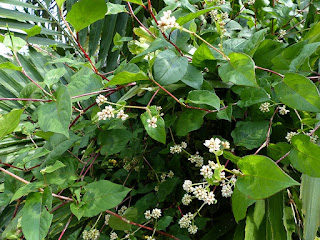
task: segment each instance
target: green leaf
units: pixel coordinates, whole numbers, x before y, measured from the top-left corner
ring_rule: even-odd
[[[249,197],[255,199],[263,199],[268,197],[284,189],[294,185],[299,185],[299,183],[294,180],[280,169],[276,163],[269,158],[264,156],[256,155],[249,155],[244,157],[238,161],[238,165],[243,175],[239,177],[236,184],[240,192]]]
[[[167,85],[172,84],[177,82],[186,74],[188,66],[188,60],[186,57],[182,57],[176,54],[174,51],[170,50],[165,50],[157,55],[153,66],[154,74],[154,78],[159,84],[163,85]]]
[[[43,187],[43,183],[39,182],[32,182],[30,183],[25,185],[17,190],[14,194],[11,199],[11,203],[12,202],[15,200],[32,192],[38,192],[38,189],[41,187]]]
[[[66,0],[55,0],[59,8],[62,8],[64,3]]]
[[[125,12],[127,13],[126,7],[124,5],[118,4],[114,4],[110,2],[107,2],[107,7],[108,9],[106,15],[119,14],[117,13]]]
[[[249,209],[247,219],[246,217],[245,236],[244,240],[255,240],[257,239],[262,240],[266,239],[265,224],[265,202],[264,200],[260,200],[258,201],[257,201],[254,207]]]
[[[162,202],[166,200],[169,194],[170,194],[175,191],[174,190],[177,185],[180,181],[179,178],[175,177],[174,178],[170,178],[165,180],[165,181],[160,184],[158,194],[158,198],[159,202]]]
[[[80,207],[84,206],[83,205],[82,201],[81,203],[78,204],[78,205],[74,203],[72,203],[70,204],[70,208],[71,212],[78,218],[79,221],[83,216],[84,212],[84,209]]]
[[[244,53],[248,54],[249,56],[253,56],[256,51],[258,48],[260,44],[265,38],[266,32],[267,34],[267,29],[263,29],[253,34],[250,38],[249,40],[244,43]]]
[[[197,104],[205,104],[213,107],[218,110],[220,109],[220,100],[218,96],[213,92],[212,92],[205,90],[194,90],[189,92],[186,102],[191,102]]]
[[[136,73],[126,71],[122,71],[114,76],[107,84],[107,86],[114,85],[122,85],[137,81],[146,80],[150,79],[149,78],[144,72],[140,71]]]
[[[279,159],[292,149],[292,146],[289,144],[284,142],[280,142],[275,144],[271,143],[269,144],[267,150],[267,155],[275,161]],[[288,164],[290,163],[288,157],[286,157],[280,162],[283,164]]]
[[[23,29],[23,32],[24,30],[27,34],[29,38],[30,37],[37,35],[41,33],[41,27],[37,25],[33,26],[32,28],[28,29]]]
[[[66,86],[60,85],[55,94],[56,96],[56,101],[47,103],[40,106],[38,109],[39,125],[42,130],[46,132],[49,131],[63,134],[67,137],[69,137],[69,126],[72,112],[71,99],[70,95]]]
[[[214,60],[215,58],[209,48],[205,43],[202,43],[195,52],[192,59],[192,63],[196,66],[199,67],[204,67],[206,66],[205,61],[208,60]]]
[[[211,7],[213,8],[209,8],[198,11],[194,13],[187,14],[186,16],[180,17],[179,18],[176,22],[180,25],[181,25],[181,26],[190,21],[193,19],[194,19],[206,13],[211,11],[212,10],[219,8],[217,7]]]
[[[49,88],[54,84],[58,82],[59,82],[60,79],[66,72],[65,68],[55,68],[57,69],[53,69],[47,72],[46,73],[44,80],[45,83]]]
[[[57,170],[61,168],[65,167],[65,164],[61,163],[63,162],[57,161],[53,164],[55,165],[48,166],[44,169],[43,169],[40,171],[42,174],[55,172]]]
[[[316,235],[317,235],[317,231],[320,225],[320,190],[319,192],[320,186],[320,178],[316,178],[308,176],[309,175],[302,174],[301,192],[302,206],[302,211],[304,214],[304,239],[315,239]]]
[[[112,229],[116,230],[120,230],[122,231],[127,230],[131,230],[131,225],[128,223],[112,215],[109,220],[109,225]],[[134,221],[137,219],[138,215],[138,209],[133,207],[129,207],[124,213],[122,216],[126,219],[130,221]]]
[[[95,216],[101,212],[109,209],[113,208],[122,202],[122,201],[131,190],[128,188],[121,186],[123,185],[116,184],[106,180],[102,180],[91,183],[84,187],[86,191],[82,199],[85,204],[83,207],[84,211],[83,217],[91,217]]]
[[[294,148],[291,151],[288,157],[293,167],[299,171],[312,177],[320,177],[320,163],[319,159],[320,153],[320,147],[310,141],[310,137],[306,135],[302,134],[292,137],[291,141]]]
[[[283,222],[283,204],[284,200],[282,191],[268,198],[266,201],[267,208],[266,209],[266,220],[267,238],[270,239],[286,239],[286,231]]]
[[[264,121],[252,122],[246,121],[248,122],[237,122],[236,127],[232,132],[231,135],[232,136],[234,140],[234,144],[238,146],[243,146],[250,150],[258,147],[261,146],[266,139],[269,126],[269,122],[268,121]]]
[[[229,54],[230,61],[220,66],[218,70],[220,76],[223,82],[232,82],[237,85],[241,85],[254,87],[258,87],[258,85],[256,81],[255,72],[255,65],[253,60],[247,55],[242,53],[237,53],[233,52]]]
[[[316,112],[320,112],[320,96],[319,92],[317,88],[313,82],[307,78],[301,75],[293,73],[287,73],[281,82],[275,86],[275,91],[281,102],[294,109],[305,111]]]
[[[165,123],[162,117],[158,116],[157,119],[157,123],[156,121],[157,127],[155,128],[149,126],[148,119],[152,119],[151,118],[150,114],[146,111],[146,112],[140,115],[141,121],[143,124],[145,129],[149,136],[155,140],[164,144],[166,143],[166,136],[165,127]],[[154,112],[156,107],[154,106],[151,107],[151,112]]]
[[[18,51],[23,47],[26,45],[26,40],[25,42],[22,38],[13,36],[14,35],[6,35],[3,41],[3,44],[9,48],[13,51],[17,52]]]
[[[98,138],[98,144],[102,146],[101,151],[102,154],[111,155],[115,153],[117,153],[123,150],[126,146],[129,141],[132,137],[132,135],[130,131],[122,129],[111,129],[113,130],[109,130],[101,132]]]
[[[184,136],[188,134],[188,133],[192,131],[197,130],[202,126],[204,120],[203,119],[203,118],[206,113],[203,111],[198,110],[194,109],[185,109],[179,117],[177,121],[176,120],[175,130],[177,135],[180,136]]]
[[[0,63],[0,68],[6,69],[10,69],[18,71],[22,71],[22,67],[17,66],[10,62],[3,62],[5,63]]]
[[[237,105],[242,108],[251,106],[255,104],[269,101],[270,99],[266,91],[262,88],[245,87],[240,93],[240,98],[242,99],[238,101]]]
[[[173,219],[173,217],[169,216],[165,216],[163,217],[158,221],[157,226],[157,230],[159,231],[164,230],[169,226]]]
[[[22,109],[12,109],[11,112],[2,116],[0,116],[0,139],[14,131],[19,124],[21,115],[22,114],[24,110]]]
[[[141,0],[124,0],[122,1],[134,3],[136,4],[143,5],[143,1]]]
[[[51,190],[48,186],[43,193],[30,193],[27,198],[24,206],[22,210],[22,218],[21,222],[22,230],[24,237],[28,240],[41,240],[45,238],[49,230],[53,217],[53,216],[50,212],[52,205],[52,195]]]
[[[108,10],[107,6],[104,0],[80,0],[80,1],[73,4],[71,9],[68,13],[66,19],[73,26],[76,31],[77,32],[104,17]]]
[[[242,193],[238,190],[237,184],[236,183],[232,196],[232,209],[235,220],[238,222],[246,217],[246,213],[249,206],[250,206],[257,201],[249,198]]]
[[[203,83],[203,76],[200,70],[197,69],[194,65],[190,64],[188,64],[187,71],[183,77],[181,79],[182,82],[191,87],[197,89],[201,89],[201,87]]]

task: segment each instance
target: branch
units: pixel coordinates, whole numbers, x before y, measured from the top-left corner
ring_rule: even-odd
[[[265,68],[257,66],[254,67],[257,69],[258,69],[266,71],[272,73],[281,77],[282,78],[284,78],[284,75],[281,74],[272,70]]]

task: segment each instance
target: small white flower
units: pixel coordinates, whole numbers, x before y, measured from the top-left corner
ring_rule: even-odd
[[[187,149],[187,143],[185,142],[181,142],[181,147],[185,149],[186,147]]]
[[[233,175],[230,180],[230,183],[234,186],[237,180],[236,176],[234,175]]]
[[[198,198],[200,200],[204,200],[206,199],[208,194],[206,189],[201,186],[196,186],[194,189],[193,193],[197,199]]]
[[[298,133],[296,132],[288,132],[285,138],[286,138],[286,139],[290,144],[291,142],[291,140],[293,136],[298,135]]]
[[[159,191],[159,186],[155,186],[154,191],[157,192]]]
[[[146,219],[148,220],[151,219],[152,215],[150,211],[151,210],[147,210],[144,214]]]
[[[162,107],[161,106],[157,106],[156,109],[157,111],[161,111],[162,109]]]
[[[225,12],[221,14],[222,19],[228,19],[229,16],[227,12]]]
[[[126,206],[122,206],[118,211],[118,212],[119,215],[123,215],[124,213],[127,209],[127,207]]]
[[[164,172],[162,175],[161,173],[161,179],[164,180],[165,180],[167,176]]]
[[[224,149],[230,149],[230,143],[227,141],[222,141],[221,144],[222,145]]]
[[[110,240],[116,240],[118,237],[117,233],[113,232],[111,233],[110,234]]]
[[[111,215],[110,214],[106,214],[108,215],[105,215],[105,225],[108,225]]]
[[[225,173],[226,172],[222,171],[220,173],[220,178],[223,179],[225,178]]]
[[[157,117],[152,117],[151,119],[147,119],[148,127],[156,128],[157,126],[156,122],[157,124]]]
[[[190,226],[191,222],[191,221],[193,218],[193,214],[189,212],[190,213],[185,214],[179,221],[180,228],[188,228]]]
[[[124,121],[128,118],[129,115],[124,113],[124,112],[122,109],[118,112],[117,117],[118,118]]]
[[[182,199],[182,204],[187,206],[188,205],[192,202],[192,196],[188,194],[185,194]]]
[[[270,103],[268,102],[264,102],[266,103],[262,103],[259,108],[261,112],[265,112],[263,113],[268,112],[270,111],[269,106],[270,108]]]
[[[241,172],[237,169],[233,169],[232,172],[237,175],[239,175]]]
[[[174,176],[174,172],[170,170],[168,174],[167,175],[168,178],[172,178]]]
[[[197,232],[198,228],[196,225],[191,225],[190,227],[189,225],[188,232],[191,234],[195,234]]]
[[[291,111],[286,109],[286,105],[281,106],[283,107],[279,107],[279,112],[281,115],[285,115]]]
[[[175,145],[170,147],[170,152],[171,154],[180,153],[182,152],[182,147],[179,145]]]
[[[208,164],[212,170],[214,170],[219,167],[219,166],[218,162],[217,165],[214,161],[210,161],[209,159]]]
[[[213,139],[215,138],[211,138],[210,140],[205,140],[205,141],[204,145],[209,148],[209,152],[212,152],[220,150],[220,146],[221,140],[217,138]]]
[[[203,164],[203,157],[199,156],[201,155],[196,154],[195,155],[191,155],[188,159],[191,163],[195,163],[196,168],[197,167],[201,167]]]
[[[249,0],[248,3],[248,5],[253,5],[255,2],[255,0]]]
[[[153,209],[151,214],[153,218],[158,219],[161,215],[161,210],[156,208],[154,209]]]
[[[114,111],[115,111],[113,107],[111,106],[105,106],[105,109],[102,110],[103,115],[104,113],[105,118],[109,118],[109,119],[114,117]],[[105,120],[104,118],[103,120]]]
[[[215,194],[213,192],[209,192],[207,196],[207,197],[204,202],[209,205],[214,204],[218,201],[215,199]]]
[[[231,197],[233,192],[232,189],[232,187],[228,184],[226,184],[222,186],[222,191],[221,189],[222,196],[228,198],[226,197]]]
[[[100,106],[107,101],[107,98],[104,96],[100,94],[96,99],[96,104],[97,102],[98,106]]]
[[[205,179],[206,178],[211,178],[213,174],[212,170],[211,170],[210,166],[206,165],[204,165],[200,170],[200,175],[203,175]]]
[[[146,240],[154,240],[156,239],[151,236],[146,236]]]
[[[192,181],[188,180],[185,180],[183,185],[183,189],[187,192],[191,192],[195,189],[192,187]]]
[[[161,30],[164,31],[167,29],[170,29],[175,27],[179,27],[178,23],[176,23],[176,19],[173,15],[171,18],[171,15],[172,11],[170,10],[163,12],[163,15],[158,22],[158,25]]]
[[[283,38],[286,34],[286,30],[281,29],[279,32],[279,38]]]

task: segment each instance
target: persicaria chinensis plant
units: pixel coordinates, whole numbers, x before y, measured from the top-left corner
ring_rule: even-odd
[[[182,0],[147,0],[111,1],[99,0],[18,0],[0,2],[0,14],[2,25],[0,40],[4,49],[0,59],[0,239],[67,239],[101,240],[144,239],[150,240],[173,239],[189,240],[226,239],[286,240],[293,239],[319,240],[320,198],[320,76],[320,3],[316,0]]]

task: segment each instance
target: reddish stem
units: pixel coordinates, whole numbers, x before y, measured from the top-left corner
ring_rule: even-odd
[[[57,240],[61,240],[66,230],[70,223],[73,216],[73,215],[72,213],[64,228],[60,235],[59,239]]]
[[[169,237],[176,240],[180,240],[178,238],[174,237],[174,236],[164,232],[160,231],[155,231],[156,230],[150,227],[146,227],[148,226],[143,225],[130,221],[123,217],[109,210],[106,210],[106,212],[110,214],[127,223],[133,225],[138,226],[138,227],[146,229],[151,231],[154,232],[154,231],[158,233],[159,234]]]
[[[151,98],[148,104],[147,103],[147,107],[148,105],[149,107],[152,102],[154,98],[157,94],[160,89],[156,90],[156,91]]]
[[[258,69],[266,71],[272,73],[281,77],[282,78],[285,76],[281,74],[272,70],[265,68],[257,66],[254,67],[257,69]]]
[[[41,102],[51,102],[52,100],[41,99],[37,99],[23,98],[0,98],[0,101],[8,100],[9,101],[26,101]]]

